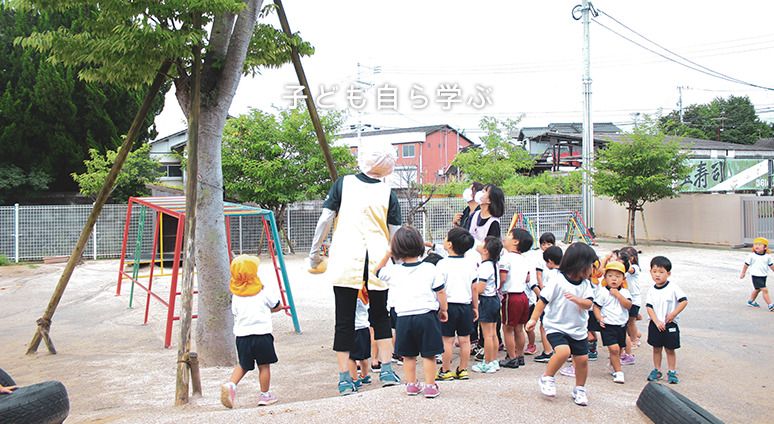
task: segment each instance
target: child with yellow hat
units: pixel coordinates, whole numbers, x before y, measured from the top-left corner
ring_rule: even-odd
[[[272,328],[271,313],[283,309],[276,292],[266,289],[258,275],[259,258],[251,255],[240,255],[233,259],[230,266],[230,290],[232,294],[232,312],[234,316],[234,331],[239,362],[233,371],[229,382],[221,385],[221,403],[228,408],[233,408],[236,403],[236,386],[248,371],[253,370],[258,364],[260,388],[259,406],[269,405],[277,402],[277,397],[269,391],[270,385],[270,364],[278,362],[274,346]]]
[[[610,363],[614,371],[613,382],[623,384],[625,381],[621,366],[621,351],[626,345],[626,332],[630,309],[632,305],[632,297],[628,289],[623,287],[626,277],[626,267],[622,262],[614,261],[608,261],[604,269],[604,285],[595,292],[593,312],[601,328],[602,345],[607,347],[610,355]]]
[[[760,292],[770,311],[774,312],[774,304],[772,304],[766,284],[767,275],[769,269],[774,270],[774,262],[769,255],[768,240],[762,237],[754,238],[752,252],[747,257],[741,272],[740,279],[744,278],[749,267],[752,279],[753,289],[750,298],[747,302],[748,306],[757,308],[761,306],[755,301]]]

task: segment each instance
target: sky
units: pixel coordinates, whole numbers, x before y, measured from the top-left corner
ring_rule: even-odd
[[[284,0],[291,29],[315,47],[315,55],[301,59],[314,96],[326,91],[334,94],[321,100],[327,107],[345,111],[348,125],[360,122],[385,129],[447,123],[476,139],[481,135],[477,122],[484,116],[521,119],[519,126],[544,126],[552,122],[583,122],[583,24],[572,18],[572,10],[581,0],[505,1],[424,1]],[[694,0],[599,0],[591,3],[602,13],[591,22],[590,35],[593,122],[612,122],[627,130],[639,114],[667,113],[676,108],[681,86],[683,106],[708,103],[715,97],[748,96],[765,120],[774,122],[774,92],[712,77],[664,59],[618,36],[601,25],[673,58],[614,21],[619,22],[660,45],[708,69],[742,81],[774,89],[774,30],[771,25],[774,2],[753,0],[720,1]],[[243,77],[229,113],[237,116],[255,108],[269,112],[293,106],[292,93],[298,82],[291,63],[277,70],[265,70],[257,77]],[[172,90],[167,94],[164,111],[155,119],[160,137],[186,127]],[[365,108],[359,111],[352,107],[360,99],[347,100],[348,87],[364,90]],[[265,20],[279,27],[275,13]],[[461,103],[445,103],[452,98]]]

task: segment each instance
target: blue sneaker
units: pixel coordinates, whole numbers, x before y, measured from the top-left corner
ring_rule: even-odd
[[[667,374],[668,378],[668,383],[671,384],[678,384],[679,382],[679,380],[677,376],[677,372],[673,370],[669,370]]]
[[[647,378],[648,381],[654,381],[659,380],[661,379],[663,375],[659,370],[654,368],[649,374]]]
[[[381,383],[383,387],[393,386],[394,385],[400,384],[400,377],[393,371],[381,371],[379,377]]]
[[[753,307],[757,308],[761,306],[756,302],[749,300],[748,299],[747,304],[749,307]]]
[[[357,392],[357,387],[353,381],[339,381],[338,386],[339,393],[342,397],[343,396],[349,395],[354,393]]]
[[[596,351],[589,351],[588,356],[588,360],[591,361],[596,361],[598,358],[598,352]]]
[[[370,375],[367,375],[358,379],[358,384],[361,385],[367,385],[372,383],[372,379]]]

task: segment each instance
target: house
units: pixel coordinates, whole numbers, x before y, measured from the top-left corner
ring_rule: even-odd
[[[464,135],[448,125],[436,125],[394,129],[361,131],[360,135],[356,132],[341,134],[335,144],[348,146],[356,156],[359,144],[386,140],[396,148],[398,158],[395,171],[389,182],[394,187],[406,187],[410,182],[421,183],[442,183],[447,181],[450,166],[459,151],[475,145],[472,141]]]
[[[542,136],[547,133],[570,134],[575,134],[582,135],[583,131],[582,123],[551,123],[544,127],[527,127],[521,128],[514,138],[523,145],[528,152],[533,155],[543,155],[550,144],[545,142]],[[604,135],[621,134],[622,130],[611,122],[593,123],[593,131],[595,135]]]
[[[159,160],[164,174],[159,180],[163,184],[180,188],[184,187],[184,183],[183,172],[180,158],[187,142],[187,128],[170,135],[156,139],[150,142],[150,154],[151,158]]]

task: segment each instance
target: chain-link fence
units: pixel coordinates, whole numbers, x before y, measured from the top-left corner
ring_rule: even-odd
[[[88,205],[64,205],[16,206],[0,206],[0,254],[13,261],[37,261],[49,256],[66,256],[71,254],[92,207]],[[581,197],[577,195],[532,195],[506,198],[505,214],[501,220],[503,231],[507,229],[514,214],[521,213],[533,223],[536,234],[551,231],[559,238],[564,234],[570,214],[581,209]],[[120,257],[127,208],[125,204],[105,205],[84,251],[84,257],[91,259],[111,259]],[[290,247],[297,252],[309,250],[322,206],[322,200],[291,204],[285,212],[283,229],[291,245],[286,247],[286,252]],[[434,198],[412,216],[413,225],[419,229],[425,237],[435,241],[443,240],[455,214],[463,210],[465,203],[461,198]],[[246,216],[230,218],[231,249],[236,253],[259,253],[266,248],[266,238],[260,216]],[[154,211],[135,206],[131,213],[126,252],[127,258],[135,257],[137,241],[141,242],[140,257],[148,261],[152,251],[154,230],[158,216]],[[170,259],[174,248],[177,219],[166,217],[161,220],[162,234],[157,243],[157,252],[164,252],[165,258]],[[404,223],[409,221],[410,205],[401,198],[400,203]]]

